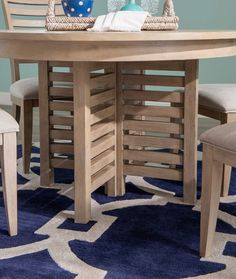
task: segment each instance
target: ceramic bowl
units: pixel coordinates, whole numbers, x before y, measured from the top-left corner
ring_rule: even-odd
[[[69,17],[87,17],[91,14],[93,6],[94,0],[62,0],[62,5],[66,16],[67,15]]]

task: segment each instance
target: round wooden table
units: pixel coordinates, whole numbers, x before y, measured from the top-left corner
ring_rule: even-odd
[[[57,61],[122,61],[142,61],[187,60],[221,57],[225,57],[235,55],[236,49],[235,41],[236,39],[236,31],[160,31],[134,32],[130,33],[126,32],[107,33],[85,32],[58,32],[36,31],[17,31],[1,31],[0,34],[1,46],[0,44],[1,57],[12,57],[22,59],[28,59],[32,57],[37,60],[47,60],[49,59]]]
[[[41,178],[41,185],[50,185],[53,181],[53,168],[75,168],[75,221],[86,223],[91,219],[91,193],[106,182],[108,195],[121,195],[125,193],[124,179],[125,175],[135,175],[182,181],[184,185],[184,201],[193,204],[196,199],[197,159],[198,69],[198,59],[232,56],[236,54],[236,31],[178,31],[127,33],[54,32],[38,31],[0,31],[0,57],[39,61],[40,134]],[[70,67],[71,71],[65,72],[63,67]],[[178,88],[184,88],[181,93]],[[165,106],[159,105],[164,102]]]

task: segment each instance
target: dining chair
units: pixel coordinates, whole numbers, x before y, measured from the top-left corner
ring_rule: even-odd
[[[24,173],[29,173],[30,165],[32,142],[33,110],[34,108],[39,106],[38,93],[38,79],[34,77],[21,79],[20,71],[20,65],[34,63],[37,65],[35,61],[20,60],[16,59],[11,59],[12,84],[10,88],[11,100],[13,105],[12,109],[13,111],[13,115],[17,122],[21,121],[22,144],[23,152],[23,169]],[[3,0],[3,9],[5,17],[6,28],[13,30],[20,29],[45,29],[45,17],[47,12],[48,0]],[[58,10],[57,14],[63,14],[62,7],[60,10],[60,3],[55,6]]]
[[[201,207],[201,220],[200,253],[201,257],[208,257],[211,253],[215,230],[216,227],[217,215],[220,199],[221,189],[221,184],[224,164],[232,167],[236,167],[236,122],[231,122],[229,123],[215,127],[205,132],[201,135],[200,139],[203,144],[203,163],[202,184]]]
[[[12,116],[0,108],[0,164],[1,172],[2,176],[3,194],[8,224],[8,230],[10,235],[13,236],[17,234],[17,166],[16,157],[17,159],[16,150],[16,134],[19,130],[19,126]]]
[[[219,120],[221,124],[225,124],[236,120],[236,84],[207,84],[199,86],[199,114],[208,117],[212,118],[216,120]],[[231,167],[224,164],[223,170],[222,183],[222,187],[221,196],[227,196],[228,194],[230,182],[231,174]]]

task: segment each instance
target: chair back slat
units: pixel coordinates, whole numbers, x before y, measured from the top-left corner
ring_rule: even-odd
[[[22,5],[28,4],[29,5],[46,5],[48,4],[48,0],[7,0],[8,3],[14,3]]]
[[[10,14],[16,16],[27,16],[25,15],[32,17],[45,17],[45,16],[47,12],[47,6],[43,5],[38,5],[36,10],[34,7],[35,5],[32,7],[32,5],[10,5],[9,8]],[[62,7],[58,5],[56,8],[55,14],[59,15],[63,15],[64,13]]]
[[[4,14],[5,18],[6,28],[11,30],[18,29],[27,29],[29,30],[34,29],[38,29],[45,30],[45,20],[48,9],[48,0],[2,0]],[[11,59],[11,65],[12,83],[20,79],[20,69],[19,65],[22,63],[30,63],[30,61],[20,60]],[[60,15],[64,15],[63,9],[60,0],[56,0],[55,10],[55,14]],[[31,61],[31,63],[35,63],[35,61]]]
[[[31,28],[44,28],[45,24],[45,21],[43,20],[24,20],[14,19],[13,18],[12,23],[15,29],[16,28],[28,28],[26,29]]]
[[[45,18],[47,13],[48,7],[48,0],[3,0],[3,6],[6,22],[7,28],[12,29],[29,29],[34,28],[45,29]],[[64,15],[60,0],[56,0],[55,13],[58,15]]]

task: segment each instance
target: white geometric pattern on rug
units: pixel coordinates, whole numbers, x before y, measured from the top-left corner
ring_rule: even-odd
[[[5,259],[13,258],[17,256],[29,254],[47,249],[52,259],[63,269],[78,275],[76,278],[84,278],[95,279],[104,278],[107,273],[106,269],[105,271],[89,265],[78,258],[71,250],[68,244],[70,240],[78,240],[90,242],[95,242],[115,221],[117,217],[102,214],[106,211],[140,205],[165,205],[169,202],[176,204],[183,204],[181,198],[175,197],[173,193],[166,192],[148,183],[141,178],[135,177],[129,177],[126,179],[138,187],[156,195],[149,199],[139,199],[116,201],[104,204],[100,204],[92,199],[92,219],[97,222],[86,232],[62,229],[57,228],[69,218],[73,218],[73,211],[62,211],[35,232],[36,234],[49,235],[49,238],[41,241],[17,247],[0,249],[0,260]],[[211,257],[207,258],[207,262],[216,262],[226,264],[226,269],[215,273],[191,278],[215,278],[236,278],[236,258],[222,255],[226,242],[231,241],[236,243],[236,235],[219,233],[216,233],[213,252]],[[39,176],[34,173],[27,175],[23,174],[22,169],[22,158],[18,160],[18,173],[30,181],[23,185],[19,185],[19,190],[30,190],[39,188]],[[54,188],[60,189],[59,194],[73,199],[73,184],[55,184]],[[220,210],[218,218],[236,228],[236,217],[230,215]],[[231,197],[222,199],[223,202],[236,202],[236,196],[229,196]],[[193,210],[199,211],[199,201]],[[39,163],[32,163],[32,166],[39,166]],[[39,157],[39,154],[33,154],[33,157]]]

